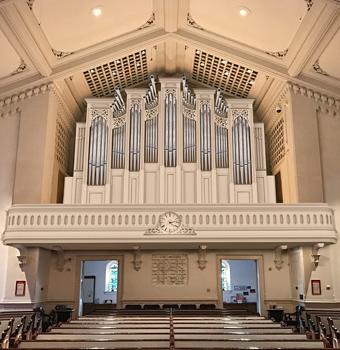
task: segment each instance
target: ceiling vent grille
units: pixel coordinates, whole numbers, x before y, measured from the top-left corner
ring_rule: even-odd
[[[83,73],[89,88],[93,96],[98,97],[109,96],[114,94],[114,90],[116,86],[123,88],[134,86],[148,79],[148,71],[146,49],[112,61],[108,63],[88,70]]]
[[[249,92],[255,82],[258,72],[241,65],[232,63],[231,61],[220,58],[200,50],[196,50],[194,58],[192,78],[201,83],[218,88],[227,94],[244,98],[248,97]]]

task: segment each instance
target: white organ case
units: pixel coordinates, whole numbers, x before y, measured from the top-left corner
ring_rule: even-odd
[[[65,178],[64,204],[236,204],[275,203],[275,185],[273,176],[268,176],[266,170],[264,125],[253,121],[253,99],[226,98],[218,91],[211,89],[190,89],[185,78],[160,78],[158,82],[151,76],[149,87],[145,89],[126,89],[123,95],[118,88],[114,97],[108,98],[87,98],[87,108],[86,123],[77,123],[73,177]]]

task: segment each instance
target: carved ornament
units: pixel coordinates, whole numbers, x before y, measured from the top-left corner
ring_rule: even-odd
[[[248,119],[249,117],[249,109],[245,109],[235,108],[236,109],[231,109],[232,116],[233,120],[239,117],[244,117],[242,118]]]
[[[228,118],[219,116],[215,116],[214,121],[215,119],[215,124],[223,128],[228,128]]]
[[[185,117],[189,119],[196,120],[196,109],[186,108],[188,107],[183,107],[183,113],[184,117]]]
[[[148,109],[146,109],[146,114],[145,119],[147,120],[155,118],[158,116],[158,106],[156,106],[156,107]]]

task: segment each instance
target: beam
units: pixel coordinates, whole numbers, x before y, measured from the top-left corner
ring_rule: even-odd
[[[164,0],[164,30],[167,32],[176,32],[178,28],[178,16],[179,0]]]
[[[30,60],[33,64],[39,73],[43,76],[49,76],[52,72],[52,68],[41,49],[40,45],[35,39],[29,27],[25,23],[22,14],[18,9],[19,8],[23,11],[30,11],[26,3],[15,3],[15,2],[5,7],[0,7],[0,12],[2,19],[7,25],[11,30],[13,35],[9,35],[8,39],[13,46],[13,47],[17,48],[19,43],[21,47]],[[25,13],[24,16],[28,16]],[[2,26],[6,26],[3,23]]]
[[[328,3],[316,2],[307,15],[292,43],[289,48],[287,57],[288,65],[288,74],[292,77],[296,77],[301,73],[317,50],[321,55],[320,46],[324,42],[323,48],[328,45],[331,38],[329,38],[330,31],[335,32],[339,29],[339,24],[336,22],[340,15],[340,7],[333,3]],[[325,37],[327,39],[328,36],[328,40],[324,41]]]

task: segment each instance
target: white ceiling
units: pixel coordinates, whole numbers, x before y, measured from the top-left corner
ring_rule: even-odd
[[[340,79],[340,30],[339,30],[319,58],[319,64],[323,71],[333,77]]]
[[[340,96],[340,66],[337,61],[340,56],[340,3],[330,0],[139,0],[1,0],[0,5],[0,46],[2,50],[0,70],[0,99],[33,86],[38,86],[50,81],[62,82],[80,105],[84,103],[84,98],[92,94],[109,95],[114,85],[133,86],[146,82],[145,74],[171,75],[184,73],[194,83],[220,88],[228,94],[243,97],[247,96],[257,99],[256,103],[271,101],[271,91],[282,88],[286,80],[321,91],[337,98]],[[27,72],[11,75],[20,65],[22,58],[28,66]],[[104,14],[96,19],[90,11],[97,6],[101,6]],[[247,17],[240,17],[239,10],[241,6],[249,8],[251,12]],[[312,67],[316,60],[327,75],[318,72]],[[266,54],[288,50],[288,53],[277,57]],[[141,61],[136,55],[145,51],[147,56]],[[129,61],[119,67],[118,61],[125,58]],[[197,49],[206,56],[196,57]],[[61,54],[72,52],[72,56]],[[307,12],[307,4],[312,5]]]
[[[102,0],[98,1],[90,0],[35,0],[33,4],[33,11],[52,48],[59,51],[70,52],[76,51],[110,39],[131,31],[136,29],[144,24],[151,16],[153,11],[152,0]],[[99,18],[92,15],[92,9],[98,6],[102,7],[102,14]]]
[[[9,42],[4,34],[0,29],[0,41],[1,55],[0,74],[0,78],[6,77],[9,76],[14,73],[19,66],[21,62],[21,60],[19,56],[16,52],[13,47]]]
[[[210,31],[220,35],[256,48],[265,51],[269,51],[273,52],[286,50],[289,46],[301,23],[303,18],[307,12],[307,6],[305,0],[286,0],[282,1],[276,0],[216,0],[212,1],[202,0],[190,0],[190,14],[195,21],[204,28]],[[239,16],[239,11],[241,7],[245,7],[250,10],[250,14],[244,17]]]

